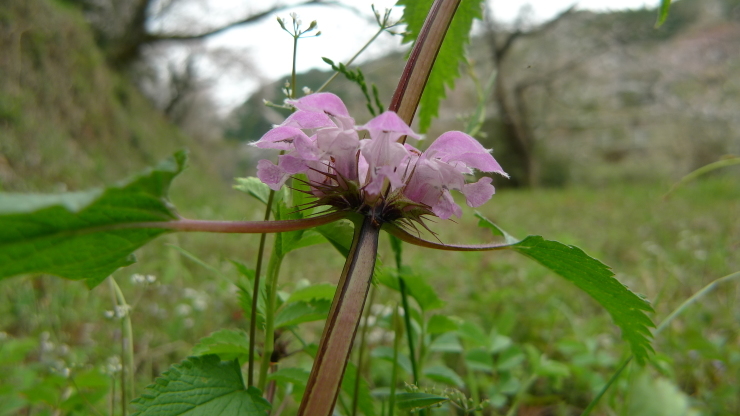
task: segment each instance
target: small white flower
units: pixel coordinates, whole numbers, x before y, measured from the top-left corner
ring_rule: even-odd
[[[180,316],[185,316],[189,315],[192,311],[192,307],[190,305],[186,304],[182,303],[184,304],[178,304],[175,309],[176,314]]]

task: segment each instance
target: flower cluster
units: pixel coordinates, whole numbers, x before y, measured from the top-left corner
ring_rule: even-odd
[[[462,132],[454,131],[444,133],[423,153],[409,144],[402,144],[399,140],[404,136],[415,139],[421,138],[395,113],[388,111],[374,118],[364,125],[356,125],[340,98],[330,93],[317,93],[289,102],[297,110],[280,125],[273,128],[254,144],[258,147],[284,150],[285,154],[280,155],[277,164],[261,159],[258,164],[258,177],[273,190],[279,190],[290,176],[302,173],[307,175],[312,194],[318,198],[317,205],[330,205],[338,209],[358,211],[384,222],[405,218],[419,220],[422,215],[434,215],[443,219],[461,215],[461,209],[455,202],[450,191],[455,190],[465,194],[468,206],[477,207],[489,200],[495,192],[491,178],[484,177],[474,183],[466,183],[464,174],[473,174],[474,169],[508,176],[485,148],[472,137]]]

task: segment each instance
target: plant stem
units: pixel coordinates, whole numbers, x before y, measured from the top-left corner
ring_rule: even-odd
[[[394,331],[393,352],[393,359],[391,379],[390,389],[389,410],[389,416],[393,416],[395,408],[395,394],[398,375],[398,356],[400,345],[400,339],[402,336],[402,326],[400,322],[398,310],[399,309],[397,304],[394,308],[392,323]]]
[[[331,416],[339,391],[346,366],[370,285],[376,260],[380,227],[369,218],[364,217],[356,222],[353,240],[337,289],[319,346],[317,354],[298,413],[299,416]]]
[[[368,42],[366,42],[360,50],[345,63],[347,67],[352,64],[355,59],[363,52],[365,51],[367,47],[378,38],[380,34],[388,28],[382,26],[373,36]],[[339,74],[338,70],[314,92],[317,93],[323,91]]]
[[[412,328],[411,325],[411,312],[408,301],[408,297],[405,283],[403,279],[400,275],[400,269],[399,272],[399,285],[402,301],[402,305],[404,312],[404,321],[406,329],[407,339],[409,350],[409,356],[411,361],[413,376],[413,383],[418,386],[419,382],[419,375],[415,351]]]
[[[287,232],[307,229],[330,223],[348,216],[347,212],[338,211],[314,217],[294,220],[266,221],[217,221],[182,219],[173,221],[165,221],[130,223],[104,228],[107,229],[130,228],[144,228],[165,229],[183,232],[241,233],[250,233],[254,234]],[[100,230],[93,228],[90,232]]]
[[[259,389],[264,392],[267,382],[267,377],[274,349],[274,323],[277,295],[277,282],[282,258],[273,249],[267,269],[267,294],[267,301],[265,307],[265,334],[264,345],[262,354],[258,386]],[[278,238],[275,244],[279,244]]]
[[[256,338],[256,329],[257,313],[259,294],[260,278],[264,254],[264,250],[266,243],[266,233],[262,233],[260,237],[260,242],[257,257],[255,272],[255,276],[252,295],[252,301],[250,317],[248,370],[248,387],[252,387],[254,383],[254,361]],[[271,190],[269,194],[264,217],[264,221],[268,221],[270,217],[275,191]]]
[[[429,12],[408,59],[397,88],[393,96],[389,109],[396,112],[407,124],[411,124],[425,86],[449,26],[461,0],[435,0]]]
[[[128,386],[131,399],[135,396],[134,365],[133,333],[129,306],[126,301],[123,293],[112,275],[109,280],[112,289],[115,294],[117,307],[119,305],[123,314],[122,319],[122,348],[123,352],[122,369],[122,374],[126,374],[125,381],[123,376],[121,382],[123,416],[126,416],[126,407],[127,403],[126,396],[126,390]],[[114,314],[120,312],[115,309]]]
[[[358,353],[357,370],[354,387],[352,407],[352,416],[356,416],[359,400],[359,393],[361,377],[361,373],[363,369],[364,359],[364,355],[366,344],[366,338],[369,326],[370,307],[365,312],[365,323],[361,333],[360,344]],[[374,298],[378,288],[374,289],[370,289],[370,294],[369,305],[372,306],[374,302]]]

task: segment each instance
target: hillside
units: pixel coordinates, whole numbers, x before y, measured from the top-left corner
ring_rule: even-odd
[[[167,122],[130,83],[126,78],[108,69],[103,56],[97,47],[87,23],[77,9],[63,2],[44,0],[4,0],[0,10],[0,90],[0,191],[52,191],[73,190],[117,181],[153,163],[179,149],[191,149],[191,168],[201,177],[218,179],[198,151],[203,147]]]

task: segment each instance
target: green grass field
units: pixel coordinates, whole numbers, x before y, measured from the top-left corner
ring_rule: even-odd
[[[728,172],[700,180],[680,189],[665,201],[661,198],[669,185],[619,186],[601,189],[503,190],[479,211],[519,238],[532,234],[578,246],[613,268],[619,280],[651,301],[657,313],[651,318],[658,323],[698,290],[714,280],[740,270],[740,183],[736,172]],[[557,364],[551,374],[535,377],[527,390],[519,390],[532,366],[514,360],[506,374],[519,384],[503,379],[501,371],[474,373],[480,397],[503,401],[479,414],[504,414],[512,400],[519,400],[519,415],[579,414],[627,355],[628,347],[605,311],[579,290],[535,263],[513,252],[450,253],[405,246],[404,263],[430,283],[445,306],[425,314],[456,316],[507,339],[522,352],[531,347]],[[89,292],[83,284],[46,276],[11,278],[0,285],[0,414],[120,414],[118,387],[123,321],[115,318],[112,288],[107,281]],[[189,234],[164,236],[138,252],[139,263],[113,274],[132,308],[131,317],[134,334],[137,392],[170,366],[186,357],[198,340],[221,328],[249,328],[232,283],[238,278],[230,259],[253,265],[259,236]],[[681,414],[740,415],[740,278],[719,286],[684,311],[654,342],[656,357],[644,372],[632,365],[606,396],[594,414],[613,415],[649,415],[651,402],[686,400],[695,413]],[[292,252],[281,269],[281,287],[289,292],[304,281],[336,283],[344,259],[326,243]],[[196,179],[184,173],[171,197],[187,216],[211,219],[260,219],[263,207],[235,190],[218,205],[188,201],[188,182]],[[478,227],[470,209],[459,221],[431,225],[445,242],[472,243],[492,240],[489,232]],[[472,375],[455,352],[429,349],[427,363],[443,363],[463,376],[468,394]],[[397,293],[378,285],[374,305],[393,305],[400,301]],[[371,388],[381,386],[388,368],[383,362],[366,371]],[[373,346],[392,345],[379,312],[378,335],[368,341]],[[300,325],[300,335],[309,342],[319,339],[320,323]],[[214,268],[210,271],[171,247],[180,246]],[[386,238],[380,251],[383,265],[393,263]],[[310,362],[303,353],[287,358],[291,364],[307,366]],[[133,282],[134,273],[157,276],[153,283]],[[422,378],[422,385],[443,387],[440,378]],[[290,351],[298,349],[295,340],[285,346]],[[455,414],[443,408],[432,414]],[[677,395],[676,386],[687,396]],[[506,357],[496,356],[500,365]]]

